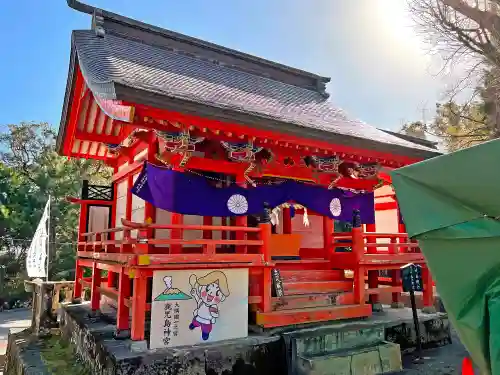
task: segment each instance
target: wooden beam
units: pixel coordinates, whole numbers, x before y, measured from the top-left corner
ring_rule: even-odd
[[[280,142],[288,142],[293,144],[311,148],[318,148],[326,150],[331,153],[356,155],[368,158],[372,160],[379,159],[386,162],[387,166],[397,167],[402,165],[415,163],[422,159],[419,159],[377,151],[362,149],[336,144],[335,145],[325,141],[313,140],[266,130],[258,129],[240,124],[230,123],[188,115],[177,112],[169,111],[132,103],[136,108],[136,114],[138,118],[149,117],[192,125],[201,129],[205,128],[216,129],[224,133],[239,134],[247,134],[249,138],[253,137],[263,139]]]
[[[313,308],[297,309],[274,311],[265,313],[258,311],[256,314],[256,321],[257,325],[267,328],[293,325],[298,324],[347,319],[358,318],[371,316],[371,305],[347,305],[345,306],[323,307]]]
[[[80,130],[77,130],[75,134],[75,138],[80,140],[85,141],[99,142],[107,144],[120,144],[123,140],[118,136],[108,135],[104,134],[90,133]]]
[[[285,295],[297,294],[318,293],[327,293],[343,291],[353,291],[353,281],[308,281],[306,282],[284,282],[284,289]]]
[[[394,201],[390,202],[387,202],[375,203],[375,210],[378,211],[397,210],[397,203]]]
[[[141,169],[144,164],[142,161],[138,161],[132,163],[118,171],[113,175],[112,180],[114,182],[116,182],[126,177],[130,174],[134,174],[140,169]]]
[[[76,64],[76,77],[74,89],[71,103],[69,104],[70,108],[70,114],[69,119],[66,130],[64,135],[63,146],[63,155],[70,155],[72,149],[74,138],[74,134],[76,130],[79,116],[80,108],[85,96],[82,96],[83,91],[84,87],[84,80],[80,68]]]
[[[114,158],[111,158],[105,155],[101,156],[97,155],[89,155],[85,153],[70,153],[70,157],[87,159],[100,160],[111,163],[113,163]]]

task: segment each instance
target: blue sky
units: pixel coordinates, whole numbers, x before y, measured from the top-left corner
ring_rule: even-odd
[[[196,0],[175,1],[171,0],[87,0],[90,4],[146,22],[309,71],[331,77],[332,81],[328,88],[332,102],[341,107],[351,115],[378,127],[397,130],[403,120],[421,119],[423,106],[432,108],[443,90],[443,82],[433,74],[426,48],[413,31],[402,0],[252,0],[220,0],[216,1]],[[57,127],[59,123],[67,76],[71,30],[90,28],[90,16],[79,13],[67,7],[65,0],[3,1],[0,23],[0,131],[8,124],[23,121],[46,121]]]

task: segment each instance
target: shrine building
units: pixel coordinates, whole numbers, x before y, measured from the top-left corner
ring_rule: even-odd
[[[370,316],[381,295],[388,295],[396,305],[402,291],[398,268],[408,263],[422,264],[424,305],[433,305],[432,279],[417,244],[408,238],[394,198],[390,206],[375,202],[374,191],[386,185],[389,193],[378,194],[378,200],[390,195],[390,170],[439,155],[434,146],[379,129],[349,116],[333,104],[325,88],[331,79],[141,22],[70,0],[71,6],[92,16],[91,28],[72,32],[69,73],[57,143],[60,155],[101,161],[114,170],[111,186],[96,186],[85,182],[81,197],[70,199],[81,208],[74,297],[81,298],[85,289],[90,289],[90,306],[95,313],[101,309],[104,295],[115,302],[117,333],[128,333],[133,341],[149,340],[150,349],[244,337],[256,327],[264,329]],[[377,232],[376,206],[393,210],[393,231]]]

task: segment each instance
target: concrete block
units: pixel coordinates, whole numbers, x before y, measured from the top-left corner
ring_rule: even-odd
[[[382,373],[388,373],[396,371],[402,371],[402,366],[401,353],[399,345],[391,343],[386,343],[378,346],[382,369]]]
[[[335,352],[341,350],[346,350],[362,346],[368,346],[377,344],[384,341],[384,326],[369,327],[359,328],[354,330],[336,331],[321,330],[319,329],[315,332],[307,335],[294,338],[296,346],[296,354],[299,356],[309,356],[322,355]]]
[[[378,345],[345,351],[340,352],[333,354],[320,356],[306,357],[299,357],[297,363],[297,371],[298,375],[370,375],[394,373],[402,370],[401,355],[398,344],[388,343],[382,343]]]
[[[299,375],[351,375],[351,356],[330,356],[323,360],[317,360],[304,358],[300,358],[297,371]]]
[[[424,306],[421,311],[425,314],[434,314],[438,311],[437,310],[435,306]]]
[[[130,341],[130,350],[133,352],[144,352],[148,350],[148,344],[146,340],[142,340],[144,341]]]
[[[352,354],[351,365],[351,375],[372,375],[379,374],[383,373],[382,368],[381,360],[379,354],[378,348],[374,348],[373,350],[368,351],[357,354]]]
[[[391,304],[391,308],[396,309],[401,309],[405,308],[405,304],[402,302],[392,302]]]

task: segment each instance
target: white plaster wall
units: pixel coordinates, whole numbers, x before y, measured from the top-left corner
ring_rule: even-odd
[[[126,217],[127,192],[128,188],[128,179],[125,179],[118,183],[116,191],[117,191],[115,214],[116,214],[116,225],[117,227],[121,226],[121,219]],[[115,232],[115,240],[121,240],[123,237],[123,232]]]
[[[110,208],[101,206],[90,206],[89,209],[88,228],[88,232],[99,232],[108,229],[109,225]]]
[[[144,223],[145,219],[145,201],[142,199],[133,194],[132,195],[131,220],[131,221],[139,223]],[[138,232],[136,229],[135,231],[131,231],[131,237],[135,238],[136,237],[137,237]],[[133,176],[133,182],[134,184],[139,175],[139,173],[138,173]]]

